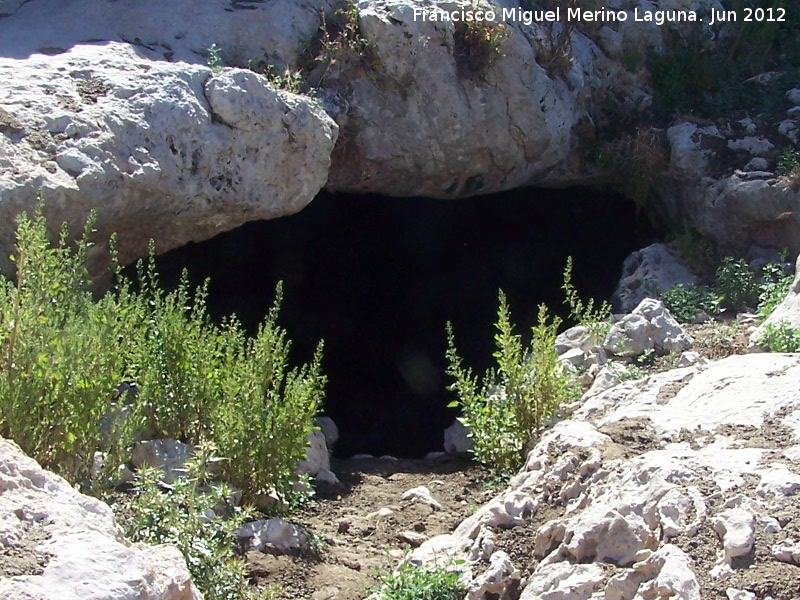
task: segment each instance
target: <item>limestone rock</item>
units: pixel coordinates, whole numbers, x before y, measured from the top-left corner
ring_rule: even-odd
[[[330,459],[325,436],[321,430],[317,430],[308,435],[308,444],[306,448],[306,458],[299,462],[295,470],[296,473],[314,476],[323,471],[330,471]]]
[[[800,374],[800,355],[751,354],[664,372],[584,396],[582,407],[544,433],[529,453],[525,465],[502,492],[455,528],[452,534],[433,537],[413,551],[409,560],[415,564],[463,559],[465,580],[475,582],[484,564],[500,551],[492,532],[516,527],[515,540],[524,540],[537,558],[526,581],[521,581],[521,598],[604,598],[610,600],[669,597],[701,600],[698,569],[713,567],[702,562],[719,550],[722,560],[711,574],[719,578],[738,574],[736,557],[766,551],[788,562],[795,561],[795,541],[758,548],[781,530],[773,514],[794,514],[800,478],[795,459],[800,456],[800,401],[795,388]],[[776,450],[767,439],[775,426],[791,436]],[[708,527],[710,506],[715,508],[711,525],[719,532],[720,543],[698,534]],[[670,540],[695,538],[698,550],[683,550]]]
[[[549,565],[544,569],[537,569],[535,575],[530,578],[520,600],[537,600],[544,598],[551,600],[588,600],[604,581],[606,577],[603,570],[598,564],[572,564],[565,562]]]
[[[122,43],[79,45],[57,56],[33,55],[24,59],[0,58],[0,105],[20,125],[17,133],[0,136],[0,262],[0,271],[9,271],[15,214],[33,208],[40,189],[54,227],[66,220],[79,232],[91,208],[97,213],[97,244],[92,255],[96,272],[102,264],[105,242],[112,231],[118,233],[120,259],[124,264],[147,254],[148,239],[153,238],[160,253],[192,241],[201,241],[253,219],[266,219],[293,213],[305,207],[325,183],[338,128],[313,100],[276,90],[254,72],[232,69],[215,74],[205,66],[154,60],[149,53]],[[10,20],[0,20],[0,30]]]
[[[467,600],[482,600],[486,598],[495,598],[499,600],[510,600],[518,589],[521,575],[519,571],[513,564],[508,554],[502,551],[497,551],[491,555],[489,565],[483,573],[472,580],[468,587]]]
[[[159,469],[164,473],[164,483],[174,483],[177,477],[186,476],[185,462],[195,454],[192,446],[170,438],[145,441],[137,445],[134,450],[132,460],[134,467],[139,468],[146,466]]]
[[[714,519],[714,530],[723,542],[724,559],[729,562],[733,559],[747,554],[751,551],[755,538],[755,525],[753,514],[741,508],[732,508],[724,511]]]
[[[648,298],[644,298],[631,314],[623,316],[619,321],[613,324],[603,344],[605,350],[618,356],[629,357],[639,356],[649,350],[653,350],[659,354],[666,354],[670,352],[679,352],[687,349],[691,346],[692,341],[665,307],[661,301]]]
[[[325,438],[325,442],[328,449],[330,451],[339,438],[339,433],[338,428],[332,418],[327,416],[320,416],[315,418],[315,425],[320,428]]]
[[[456,419],[451,426],[444,430],[444,448],[446,453],[450,455],[465,457],[470,457],[473,445],[473,441],[469,434],[469,428],[460,421]]]
[[[438,501],[433,498],[429,489],[425,486],[419,486],[408,490],[401,495],[401,500],[403,500],[425,504],[431,507],[435,510],[441,510],[442,506]]]
[[[781,543],[774,545],[772,549],[772,556],[779,561],[800,566],[800,543],[796,543],[793,539],[788,538]]]
[[[656,243],[633,253],[626,258],[622,268],[623,272],[616,290],[612,298],[612,304],[615,311],[622,313],[630,313],[646,298],[658,298],[660,294],[677,284],[687,285],[694,285],[698,282],[696,276],[686,267],[680,263],[669,247],[661,243]]]
[[[0,545],[9,550],[23,546],[28,539],[40,540],[35,550],[42,558],[43,570],[39,573],[0,578],[0,597],[46,600],[82,600],[89,597],[113,600],[199,600],[203,597],[195,589],[183,558],[176,548],[169,546],[150,547],[143,544],[132,544],[125,539],[108,505],[79,493],[61,478],[42,469],[35,461],[24,455],[13,442],[0,438]]]
[[[308,540],[308,534],[297,526],[279,518],[275,517],[267,520],[259,520],[247,523],[234,532],[244,547],[251,551],[266,551],[282,553],[300,549],[305,546]]]

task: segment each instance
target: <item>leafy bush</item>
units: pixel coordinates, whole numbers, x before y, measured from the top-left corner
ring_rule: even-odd
[[[703,312],[709,315],[719,314],[722,297],[704,285],[689,285],[677,284],[659,294],[666,307],[677,320],[683,323],[689,323],[699,314]]]
[[[467,593],[467,589],[460,581],[460,572],[439,567],[431,568],[419,568],[405,563],[394,573],[380,577],[381,585],[370,598],[377,600],[462,600]]]
[[[323,395],[325,378],[321,371],[321,344],[310,364],[293,370],[287,366],[290,344],[285,331],[276,324],[282,289],[277,289],[276,302],[255,338],[249,340],[235,318],[218,325],[210,321],[205,305],[206,287],[191,292],[185,274],[175,291],[167,293],[160,288],[152,254],[147,265],[139,264],[140,291],[133,291],[131,283],[121,276],[116,289],[93,303],[84,263],[88,243],[85,235],[73,253],[64,231],[59,244],[51,248],[44,219],[39,210],[32,218],[21,216],[17,230],[16,281],[0,281],[0,426],[3,434],[16,440],[27,453],[73,482],[88,483],[94,452],[103,447],[109,469],[123,461],[122,456],[145,431],[160,437],[172,437],[194,445],[211,440],[228,455],[222,474],[248,496],[269,490],[291,497],[294,465],[304,456],[307,437]],[[113,403],[114,394],[124,381],[139,391]],[[124,418],[110,416],[122,414],[120,402],[127,402]],[[104,420],[112,430],[104,434],[100,425]]]
[[[194,583],[207,600],[245,600],[260,597],[249,585],[244,562],[235,555],[238,542],[233,532],[244,523],[250,512],[229,503],[230,490],[224,487],[208,486],[206,462],[213,457],[213,446],[203,446],[193,459],[187,462],[187,475],[179,478],[167,488],[160,481],[162,474],[158,469],[142,468],[136,475],[136,493],[122,511],[117,507],[118,519],[132,541],[153,544],[170,544],[176,546],[184,556]]]
[[[781,264],[771,263],[767,263],[762,270],[758,307],[758,311],[761,317],[767,318],[784,299],[790,291],[794,278],[792,274],[786,272]],[[785,256],[782,256],[781,263],[785,262]]]
[[[523,345],[520,336],[514,334],[510,313],[505,296],[501,290],[495,336],[497,369],[486,372],[480,387],[470,368],[465,369],[457,352],[451,323],[447,325],[449,367],[447,373],[456,381],[448,388],[457,393],[459,399],[450,406],[461,406],[463,413],[461,421],[470,428],[473,444],[473,452],[477,460],[502,473],[510,473],[519,468],[524,459],[525,448],[533,434],[540,432],[562,403],[575,397],[578,391],[571,377],[559,362],[554,342],[561,321],[556,317],[550,320],[546,305],[539,306],[538,322],[532,331],[532,340],[527,347]]]
[[[760,344],[767,348],[770,352],[800,352],[800,329],[795,328],[787,321],[781,321],[776,324],[769,323],[765,326],[763,335],[760,340]]]
[[[95,450],[100,446],[102,438],[100,422],[115,389],[123,379],[125,363],[124,341],[135,324],[135,316],[122,310],[111,295],[95,303],[89,290],[89,278],[84,266],[88,244],[86,237],[71,248],[64,228],[57,245],[51,247],[44,218],[38,210],[33,217],[21,216],[18,220],[14,280],[0,280],[0,428],[4,436],[12,438],[29,454],[47,468],[56,471],[72,482],[88,480]],[[86,235],[91,231],[91,221],[86,228]]]
[[[755,272],[751,270],[744,260],[725,257],[716,272],[717,282],[717,290],[721,294],[723,307],[735,310],[741,310],[755,307],[759,304],[760,287]]]

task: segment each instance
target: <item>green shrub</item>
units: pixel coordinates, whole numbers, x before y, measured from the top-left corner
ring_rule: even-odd
[[[290,345],[286,332],[276,324],[282,289],[277,288],[275,304],[253,340],[248,338],[235,318],[218,325],[211,322],[206,309],[206,287],[191,292],[186,275],[173,292],[160,289],[152,252],[149,262],[139,264],[139,292],[122,276],[115,290],[93,303],[84,262],[88,243],[85,236],[73,253],[63,232],[60,243],[53,247],[48,240],[45,220],[39,211],[31,218],[21,216],[17,232],[16,281],[0,281],[0,428],[34,458],[74,482],[88,483],[95,450],[102,449],[108,453],[105,463],[111,470],[144,432],[156,437],[172,437],[193,445],[211,440],[228,455],[222,469],[225,479],[249,496],[270,490],[291,497],[295,463],[302,458],[326,382],[321,370],[322,344],[309,365],[291,369],[287,364]],[[122,382],[134,384],[139,392],[114,403],[113,396]],[[111,418],[123,401],[127,403],[125,418]],[[112,428],[105,436],[100,428],[104,420]]]
[[[460,72],[475,75],[483,75],[496,58],[502,57],[501,47],[508,34],[505,24],[482,20],[476,20],[456,23],[454,33],[454,56]]]
[[[470,430],[473,441],[473,452],[477,460],[502,473],[510,474],[520,466],[524,459],[525,448],[533,434],[540,432],[562,403],[575,397],[578,391],[571,377],[559,361],[555,346],[555,340],[560,321],[557,317],[550,319],[546,305],[539,306],[538,322],[532,331],[532,340],[527,347],[523,345],[520,336],[514,334],[510,313],[505,296],[501,290],[495,336],[497,369],[486,372],[480,387],[470,368],[465,369],[457,352],[451,323],[447,325],[449,367],[447,373],[455,380],[449,389],[457,393],[459,399],[450,406],[461,406],[463,414],[461,420]]]
[[[710,315],[719,315],[722,297],[704,285],[689,285],[677,284],[659,294],[666,307],[679,322],[690,323],[699,314],[704,312]]]
[[[88,242],[85,236],[71,248],[64,228],[57,246],[50,245],[44,216],[38,211],[31,217],[19,216],[16,234],[16,274],[13,280],[0,280],[0,428],[4,436],[12,438],[30,455],[47,468],[56,471],[72,482],[88,481],[94,453],[101,444],[101,419],[124,372],[126,354],[123,341],[135,325],[135,316],[120,310],[115,298],[110,295],[95,304],[89,289],[89,278],[84,266]],[[86,235],[91,231],[91,221],[86,228]]]
[[[404,564],[394,573],[380,577],[381,588],[376,589],[371,597],[375,600],[462,600],[467,593],[467,589],[460,581],[460,575],[459,571],[449,570],[441,567],[425,568]]]
[[[782,264],[768,263],[762,270],[759,296],[758,311],[761,317],[767,318],[781,302],[785,299],[791,288],[794,279],[793,275],[785,272]],[[785,256],[781,258],[781,262],[785,262]]]
[[[760,287],[755,272],[749,268],[745,260],[725,257],[716,272],[717,284],[717,291],[721,294],[723,307],[734,310],[742,310],[755,307],[759,304]]]
[[[209,459],[213,459],[213,446],[199,448],[197,455],[187,463],[187,474],[167,487],[160,482],[162,475],[158,469],[142,468],[136,475],[136,491],[129,503],[122,504],[123,511],[117,505],[117,516],[129,539],[150,544],[170,544],[176,546],[184,556],[194,583],[207,600],[243,600],[260,597],[255,589],[250,588],[244,562],[234,554],[239,544],[233,531],[241,526],[250,513],[229,503],[230,490],[223,486],[208,486],[206,466]]]
[[[781,321],[776,324],[769,323],[765,326],[763,335],[759,343],[771,352],[800,352],[800,329],[795,328],[787,321]]]

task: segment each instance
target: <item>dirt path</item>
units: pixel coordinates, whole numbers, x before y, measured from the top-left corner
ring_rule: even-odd
[[[468,461],[444,458],[432,461],[376,459],[333,461],[332,467],[343,484],[341,488],[326,490],[315,504],[294,517],[292,521],[304,526],[318,538],[318,553],[308,552],[300,556],[278,556],[252,552],[246,555],[251,574],[259,583],[279,584],[279,599],[328,600],[357,600],[366,597],[378,581],[377,573],[389,573],[413,544],[414,534],[428,538],[452,531],[458,523],[497,493],[484,483],[490,475],[485,469]],[[417,501],[401,500],[402,493],[418,486],[426,486],[442,508],[438,509]]]

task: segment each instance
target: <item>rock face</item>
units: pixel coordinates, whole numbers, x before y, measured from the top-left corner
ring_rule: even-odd
[[[63,479],[42,469],[12,442],[0,438],[0,546],[3,550],[1,559],[0,597],[9,599],[66,600],[106,599],[111,600],[201,600],[202,596],[195,589],[183,558],[176,548],[169,546],[152,547],[128,542],[115,522],[112,511],[106,504],[78,493]]]
[[[697,277],[682,264],[678,260],[674,254],[665,244],[657,243],[637,251],[628,256],[624,261],[620,281],[612,299],[613,308],[619,313],[631,313],[644,298],[658,298],[659,293],[668,290],[676,284],[681,284],[686,286],[697,284]]]
[[[214,75],[208,67],[154,60],[152,53],[121,43],[79,45],[58,56],[35,55],[25,60],[0,59],[0,92],[0,258],[0,269],[8,271],[13,238],[14,214],[34,207],[40,189],[53,224],[68,220],[76,229],[92,209],[96,212],[100,242],[117,231],[122,263],[147,254],[148,239],[153,238],[160,252],[194,241],[200,241],[254,219],[266,219],[297,212],[308,203],[325,183],[338,128],[316,102],[303,97],[276,90],[252,71],[232,69]]]
[[[477,32],[458,22],[424,19],[416,10],[490,8],[486,0],[420,3],[409,0],[360,0],[356,16],[342,26],[353,28],[348,42],[324,44],[323,28],[335,35],[338,0],[248,2],[175,0],[167,3],[150,0],[0,0],[0,253],[3,262],[8,252],[14,214],[31,207],[39,188],[50,202],[48,213],[54,221],[69,220],[76,232],[91,207],[98,212],[100,246],[111,231],[118,231],[123,263],[144,255],[151,236],[161,251],[206,238],[250,220],[272,218],[301,210],[320,189],[458,198],[526,185],[566,186],[620,180],[615,168],[589,160],[613,119],[645,120],[653,101],[645,67],[629,65],[631,56],[644,56],[688,30],[685,23],[656,24],[633,19],[633,10],[653,10],[649,0],[609,0],[604,7],[628,12],[627,21],[570,28],[561,44],[557,27],[498,17],[498,28]],[[722,127],[678,121],[666,134],[670,152],[662,173],[646,173],[646,178],[665,176],[671,183],[654,189],[654,204],[679,211],[678,222],[697,228],[730,252],[755,254],[787,248],[800,252],[800,196],[774,172],[779,147],[797,139],[800,92],[787,89],[785,117],[775,127],[743,121]],[[320,102],[275,91],[259,77],[237,70],[213,74],[206,66],[212,45],[218,46],[212,61],[264,71],[303,71],[305,91],[315,88]],[[707,11],[721,6],[717,0],[663,0],[658,9]],[[519,9],[517,0],[494,1],[497,12]],[[337,128],[344,132],[336,148]]]
[[[602,393],[588,396],[572,418],[556,424],[529,453],[525,466],[504,492],[459,525],[451,535],[433,537],[410,555],[412,563],[440,562],[463,558],[466,581],[482,582],[492,555],[499,552],[504,563],[510,554],[516,557],[504,571],[523,573],[521,598],[583,599],[686,598],[725,597],[726,590],[758,590],[761,581],[770,581],[772,597],[795,597],[798,573],[785,571],[780,561],[793,562],[798,535],[796,494],[800,489],[800,426],[796,382],[800,374],[800,356],[758,354],[731,357],[715,363],[669,371],[641,380],[617,385]]]

